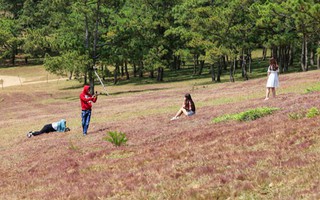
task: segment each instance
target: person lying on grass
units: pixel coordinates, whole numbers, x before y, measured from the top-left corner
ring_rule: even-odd
[[[53,124],[47,124],[43,126],[43,128],[39,131],[29,131],[31,132],[27,133],[27,137],[29,138],[33,136],[37,136],[43,134],[43,133],[58,132],[67,132],[71,130],[67,127],[66,126],[66,120],[62,119],[60,121],[52,123]]]
[[[192,99],[190,94],[188,93],[186,93],[184,98],[184,102],[182,106],[175,116],[171,119],[171,121],[179,119],[179,117],[183,114],[187,115],[185,116],[190,116],[194,115],[196,110],[195,105]]]

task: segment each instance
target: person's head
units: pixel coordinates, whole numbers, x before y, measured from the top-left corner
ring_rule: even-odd
[[[83,89],[83,92],[86,94],[90,94],[90,86],[89,85],[85,85]]]
[[[193,101],[192,100],[191,95],[188,93],[186,93],[185,96],[185,100]]]
[[[271,58],[269,61],[271,68],[271,70],[275,71],[279,69],[278,68],[277,62],[275,58]]]
[[[271,58],[269,61],[269,64],[272,66],[277,66],[277,62],[275,58]]]

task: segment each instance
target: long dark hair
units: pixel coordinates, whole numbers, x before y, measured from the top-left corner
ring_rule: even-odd
[[[278,70],[278,67],[277,62],[275,58],[271,58],[269,61],[270,66],[270,70],[274,71]]]
[[[190,94],[188,93],[185,94],[185,98],[186,98],[184,103],[185,105],[186,107],[190,101],[191,104],[192,109],[191,110],[195,112],[195,105]]]

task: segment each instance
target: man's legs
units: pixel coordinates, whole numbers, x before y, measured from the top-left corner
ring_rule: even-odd
[[[82,120],[83,134],[86,135],[87,133],[88,128],[89,126],[91,115],[91,110],[84,110],[86,111],[82,111]]]

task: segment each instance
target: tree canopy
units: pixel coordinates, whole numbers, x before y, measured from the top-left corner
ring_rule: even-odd
[[[163,72],[163,67],[172,70],[178,70],[183,62],[187,60],[193,63],[193,75],[201,75],[204,65],[210,65],[212,71],[216,71],[218,82],[222,70],[230,66],[230,80],[233,80],[233,72],[237,62],[242,70],[242,74],[245,78],[248,69],[250,73],[251,51],[257,48],[272,49],[272,54],[278,61],[282,72],[287,72],[294,59],[299,60],[302,71],[307,71],[310,65],[316,65],[319,69],[320,35],[320,1],[316,0],[232,0],[228,1],[218,0],[153,0],[11,0],[0,0],[0,51],[2,60],[10,58],[14,64],[16,54],[23,54],[26,58],[43,58],[46,69],[57,74],[69,74],[70,78],[75,77],[86,81],[89,77],[90,84],[94,84],[93,65],[102,69],[102,76],[106,75],[106,66],[113,66],[114,83],[117,83],[118,73],[125,73],[129,80],[128,65],[132,66],[134,75],[142,76],[147,73],[153,78],[155,72]],[[163,79],[158,77],[159,82]]]

